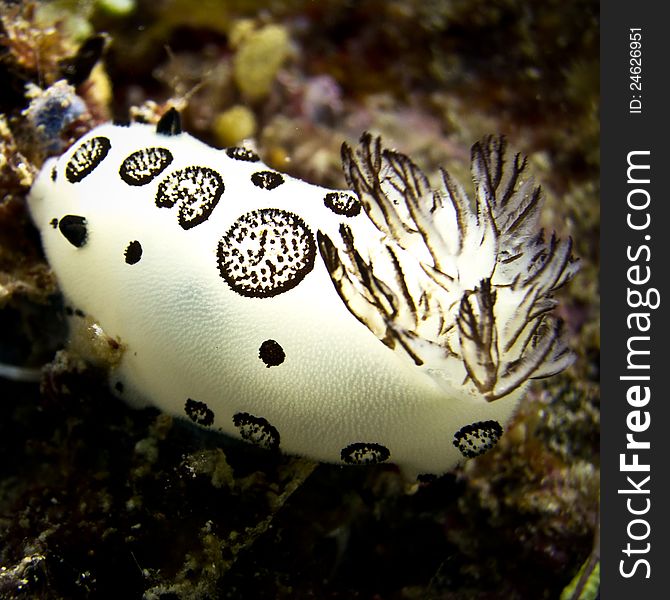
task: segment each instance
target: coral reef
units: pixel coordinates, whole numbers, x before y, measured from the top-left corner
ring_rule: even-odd
[[[408,598],[557,598],[585,564],[593,590],[599,457],[598,310],[598,2],[592,1],[529,3],[518,0],[491,2],[457,0],[340,2],[296,0],[62,2],[1,2],[0,10],[0,363],[18,368],[0,375],[0,598]],[[110,397],[97,370],[63,348],[65,335],[55,283],[23,205],[33,174],[50,150],[30,124],[28,83],[54,94],[90,35],[109,35],[105,57],[83,81],[75,81],[71,107],[86,109],[60,131],[59,144],[70,144],[84,129],[110,118],[138,117],[154,123],[171,105],[184,109],[185,127],[211,144],[246,135],[224,120],[238,106],[254,124],[258,152],[268,164],[319,184],[344,186],[339,147],[368,128],[424,166],[431,177],[445,164],[457,179],[467,182],[468,148],[474,140],[490,132],[506,134],[511,146],[533,157],[529,168],[545,189],[544,225],[573,240],[583,268],[561,298],[561,311],[579,360],[568,372],[533,388],[499,447],[438,480],[408,489],[394,467],[340,468],[271,455],[195,429],[149,410],[135,411]],[[273,42],[281,58],[264,76],[261,95],[249,94],[239,66],[246,37],[266,30],[284,32]],[[37,385],[35,369],[47,363]]]

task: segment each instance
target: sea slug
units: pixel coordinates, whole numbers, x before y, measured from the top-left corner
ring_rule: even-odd
[[[356,149],[343,145],[343,166],[350,190],[328,190],[272,170],[249,148],[213,149],[182,132],[178,114],[171,109],[158,124],[102,125],[91,131],[60,157],[46,162],[30,193],[29,206],[73,319],[90,318],[124,348],[119,360],[110,366],[110,389],[134,405],[150,404],[209,429],[236,436],[263,447],[340,464],[396,463],[409,475],[444,473],[463,459],[483,453],[497,444],[530,379],[551,375],[567,367],[574,358],[562,340],[559,322],[550,316],[554,291],[577,272],[569,240],[547,239],[537,225],[542,193],[526,175],[526,162],[517,155],[505,162],[505,140],[489,137],[472,147],[474,202],[446,172],[435,190],[409,157],[382,147],[380,140],[366,133]]]

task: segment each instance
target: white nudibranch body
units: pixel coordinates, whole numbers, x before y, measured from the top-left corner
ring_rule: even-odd
[[[474,203],[446,172],[440,187],[432,191],[425,176],[405,155],[381,148],[379,140],[365,134],[357,151],[343,145],[344,172],[353,191],[331,191],[273,171],[246,148],[213,149],[180,131],[178,115],[170,110],[157,126],[104,124],[86,135],[61,157],[46,162],[30,194],[29,207],[73,318],[85,314],[125,347],[120,360],[110,368],[110,386],[117,395],[137,405],[150,403],[169,413],[271,449],[341,464],[397,463],[407,474],[443,473],[464,458],[480,454],[497,444],[530,379],[555,374],[573,360],[549,311],[556,305],[551,293],[577,271],[569,241],[545,240],[538,228],[540,190],[524,177],[525,163],[517,156],[505,166],[503,140],[490,138],[473,146]]]

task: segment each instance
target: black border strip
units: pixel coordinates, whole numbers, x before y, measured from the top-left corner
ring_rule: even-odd
[[[665,317],[670,300],[667,282],[670,278],[670,231],[667,231],[670,195],[664,180],[670,170],[670,153],[667,138],[670,127],[670,99],[664,88],[670,79],[670,35],[665,3],[652,1],[622,2],[601,2],[601,296],[602,300],[601,355],[602,412],[601,577],[602,599],[668,598],[667,564],[670,553],[670,497],[667,481],[670,476],[670,436],[665,430],[670,421],[670,396],[665,376],[670,370],[670,339]],[[660,297],[660,307],[634,306],[640,301],[653,306]]]

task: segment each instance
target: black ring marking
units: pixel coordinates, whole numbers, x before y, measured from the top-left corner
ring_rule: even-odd
[[[241,147],[230,147],[226,149],[226,155],[232,159],[249,162],[256,162],[260,160],[259,156],[254,152],[248,149]]]
[[[503,431],[502,427],[497,421],[489,420],[488,421],[476,422],[461,428],[454,436],[453,444],[461,453],[465,458],[471,458],[482,454],[493,448],[497,443],[502,435]]]
[[[373,443],[364,443],[360,442],[351,444],[341,450],[341,460],[346,463],[359,465],[378,464],[387,461],[390,457],[390,450],[381,444]]]
[[[67,180],[72,183],[76,183],[81,181],[94,170],[105,158],[111,148],[111,143],[109,139],[105,137],[99,136],[90,139],[82,143],[74,152],[67,164],[65,172]]]
[[[150,147],[141,149],[129,155],[123,162],[119,170],[119,174],[122,180],[129,185],[134,186],[140,186],[145,185],[152,181],[155,177],[165,170],[173,160],[171,152],[165,148],[157,147]]]
[[[204,426],[211,426],[214,421],[214,412],[208,407],[206,403],[198,401],[188,398],[185,404],[185,414],[195,423]]]
[[[233,424],[238,428],[241,438],[256,445],[266,449],[273,450],[278,448],[280,443],[280,435],[276,428],[269,423],[264,417],[256,417],[248,413],[241,412],[233,415]]]
[[[272,190],[284,183],[284,177],[279,173],[267,170],[265,171],[259,171],[252,174],[251,179],[252,183],[257,187],[268,190]]]
[[[187,230],[204,222],[209,218],[220,199],[225,189],[224,183],[219,173],[210,168],[197,166],[189,166],[171,173],[161,181],[156,195],[155,204],[160,208],[170,208],[179,202],[178,220],[181,227]]]
[[[243,296],[249,297],[268,298],[285,292],[297,286],[313,268],[316,251],[314,236],[304,221],[296,214],[286,211],[269,208],[249,212],[239,217],[219,242],[217,254],[220,274],[233,291]]]
[[[361,204],[357,197],[347,192],[338,191],[327,193],[324,198],[324,205],[336,214],[348,217],[353,217],[358,215],[361,210]]]

